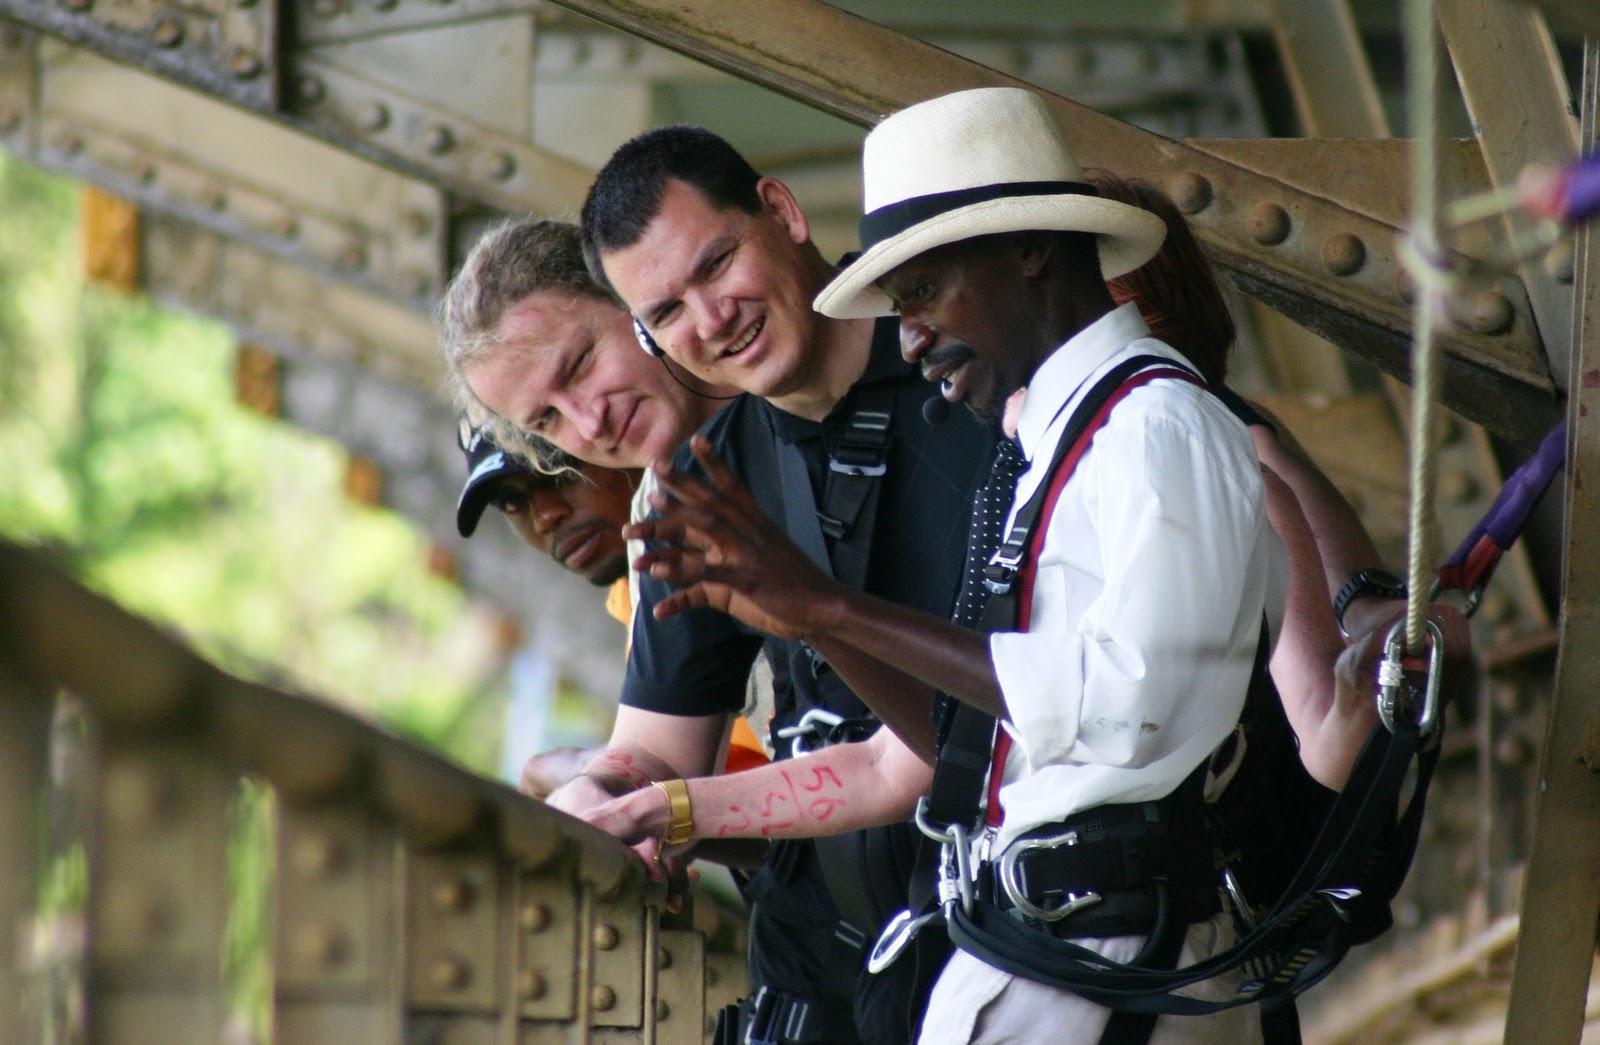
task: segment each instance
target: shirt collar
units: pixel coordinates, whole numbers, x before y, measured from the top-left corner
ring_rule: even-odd
[[[1045,359],[1031,379],[1018,424],[1017,437],[1025,457],[1032,462],[1050,426],[1066,407],[1085,392],[1088,381],[1119,353],[1134,341],[1150,337],[1150,331],[1134,303],[1129,302],[1108,312],[1067,340]],[[1148,347],[1165,350],[1160,354],[1174,354],[1164,344],[1154,342]]]
[[[914,368],[901,356],[898,318],[893,316],[880,318],[875,325],[869,351],[869,357],[863,372],[851,388],[883,380],[903,377]],[[765,403],[767,411],[776,432],[785,442],[793,443],[805,438],[815,438],[821,434],[822,427],[832,422],[851,399],[848,392],[832,409],[827,418],[821,424],[787,413]]]

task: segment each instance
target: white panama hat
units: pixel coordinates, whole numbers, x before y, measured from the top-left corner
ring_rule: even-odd
[[[859,226],[863,253],[819,293],[814,309],[832,318],[863,318],[893,314],[893,302],[873,285],[881,276],[934,247],[989,234],[1037,230],[1097,232],[1102,271],[1107,280],[1139,267],[1156,254],[1166,234],[1162,219],[1149,211],[1100,197],[1088,186],[1051,110],[1039,95],[1021,88],[983,88],[954,93],[913,105],[889,117],[866,137],[863,150],[864,215]]]

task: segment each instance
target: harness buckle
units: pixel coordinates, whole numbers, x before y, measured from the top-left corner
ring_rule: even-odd
[[[1007,897],[1017,909],[1030,918],[1045,922],[1055,922],[1066,918],[1080,910],[1101,902],[1102,898],[1097,892],[1089,891],[1082,893],[1064,892],[1064,902],[1052,907],[1045,907],[1035,903],[1027,896],[1020,883],[1018,862],[1022,855],[1033,850],[1078,845],[1079,837],[1076,829],[1034,839],[1021,838],[1013,840],[1002,854],[997,866],[997,877]]]
[[[1026,546],[1019,542],[1008,541],[994,552],[983,572],[985,589],[993,595],[1004,595],[1010,591],[1019,567],[1026,555]]]
[[[1384,654],[1378,666],[1377,678],[1378,686],[1377,706],[1380,719],[1391,733],[1395,732],[1397,714],[1412,712],[1417,690],[1407,679],[1403,668],[1405,619],[1400,619],[1391,629],[1385,639]],[[1441,627],[1432,618],[1424,620],[1430,645],[1426,681],[1421,693],[1421,706],[1416,711],[1416,727],[1421,738],[1429,738],[1437,732],[1439,725],[1439,695],[1443,664],[1444,641]]]
[[[866,965],[868,973],[877,974],[892,964],[912,941],[925,924],[942,916],[942,910],[936,909],[914,917],[911,909],[907,908],[900,911],[888,922],[871,950]]]

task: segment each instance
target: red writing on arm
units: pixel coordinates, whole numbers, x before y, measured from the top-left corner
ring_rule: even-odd
[[[846,801],[841,798],[834,798],[822,797],[812,801],[808,807],[808,811],[813,818],[819,822],[825,822],[840,808],[846,805]]]
[[[801,782],[800,787],[809,792],[818,792],[831,781],[832,786],[842,790],[842,784],[832,767],[823,766],[810,769],[811,782]]]
[[[634,757],[628,752],[606,752],[601,759],[601,763],[607,770],[635,788],[642,787],[649,783],[651,778],[643,771],[634,767]]]
[[[734,804],[728,807],[728,815],[737,818],[738,822],[725,823],[719,827],[717,834],[719,838],[731,835],[737,836],[751,826],[752,821],[739,804]]]

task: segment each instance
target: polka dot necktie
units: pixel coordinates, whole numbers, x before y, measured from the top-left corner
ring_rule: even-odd
[[[968,538],[966,566],[960,595],[952,619],[956,623],[968,628],[976,626],[990,595],[982,582],[985,568],[1001,541],[1003,528],[1014,498],[1016,480],[1026,463],[1017,442],[1011,438],[1002,437],[998,444],[990,475],[974,500]]]

